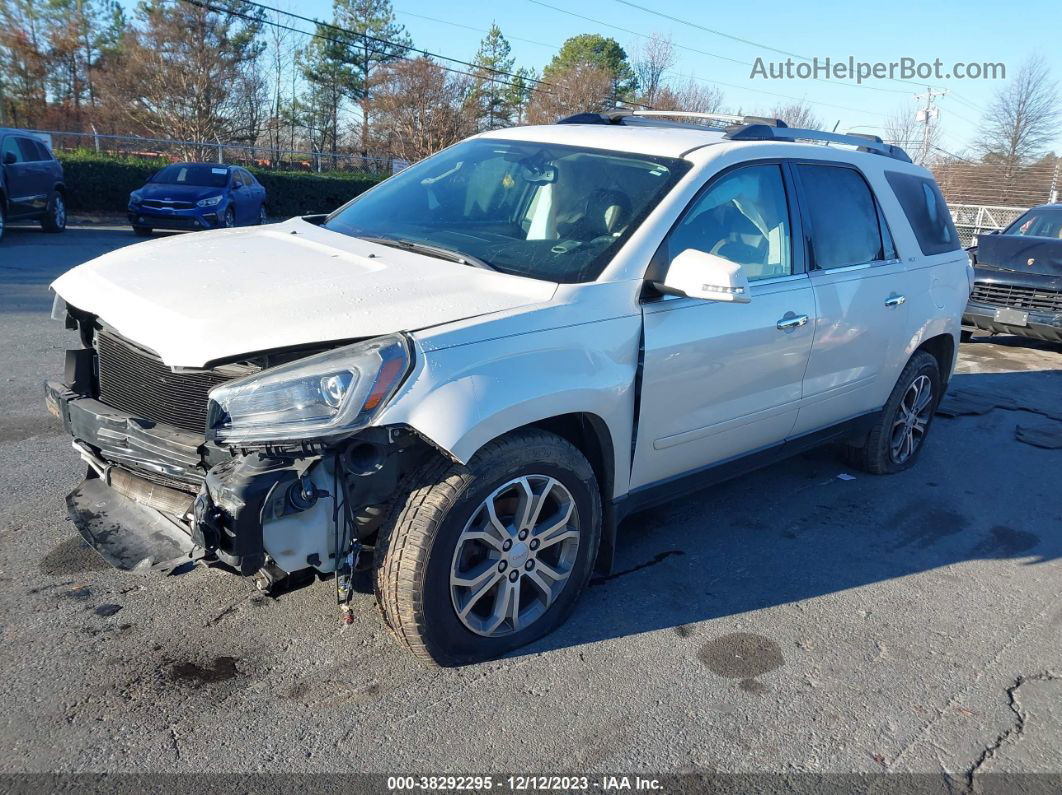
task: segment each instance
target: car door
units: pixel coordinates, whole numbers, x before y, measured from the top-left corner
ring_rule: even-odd
[[[818,316],[813,347],[804,380],[803,401],[793,433],[799,436],[881,408],[882,378],[893,373],[889,363],[903,351],[908,312],[905,267],[896,252],[891,233],[868,181],[855,166],[834,162],[802,162],[793,164],[807,238],[811,282],[815,295]]]
[[[8,196],[9,215],[15,217],[31,214],[41,202],[40,190],[33,166],[19,142],[20,136],[6,135],[0,145],[0,159],[4,170]]]
[[[241,207],[241,223],[250,224],[257,222],[259,205],[258,196],[254,183],[249,173],[239,168],[237,172],[240,186],[237,192]]]
[[[253,224],[258,223],[258,214],[263,204],[265,204],[265,190],[250,171],[243,171],[243,181],[246,185],[247,191],[251,197],[251,208],[247,213],[247,223]]]
[[[787,168],[779,162],[761,162],[729,170],[711,179],[669,234],[657,256],[662,268],[683,250],[693,247],[740,263],[751,283],[749,304],[706,301],[681,297],[665,297],[643,303],[644,354],[634,460],[632,467],[632,489],[658,482],[783,442],[794,425],[802,392],[801,382],[811,350],[815,319],[814,297],[804,265],[799,222],[791,201],[793,187]]]

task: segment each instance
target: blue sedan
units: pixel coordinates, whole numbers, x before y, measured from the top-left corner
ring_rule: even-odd
[[[249,172],[239,167],[205,163],[179,163],[166,166],[150,178],[146,184],[129,195],[128,218],[136,235],[149,235],[153,229],[190,230],[220,228],[265,223],[266,191]]]

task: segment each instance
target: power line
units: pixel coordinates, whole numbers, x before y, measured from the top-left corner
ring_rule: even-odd
[[[766,50],[796,58],[805,61],[813,61],[810,57],[794,53],[751,40],[740,37],[701,25],[695,22],[670,15],[660,11],[625,0],[615,0],[615,2],[640,10],[646,13],[670,20],[674,22],[735,41]],[[898,78],[884,78],[888,80],[922,86],[920,82]],[[875,88],[859,84],[835,83],[839,85],[852,85],[863,88]]]
[[[396,8],[395,10],[403,15],[447,25],[479,33],[489,33],[489,31],[484,29],[430,16],[420,14]],[[555,51],[560,49],[560,45],[541,42],[537,41],[510,35],[505,35],[507,39],[541,46]]]
[[[539,86],[558,88],[556,85],[540,79],[480,65],[467,61],[443,55],[402,43],[380,38],[366,33],[360,33],[285,10],[249,0],[243,0],[248,5],[280,14],[349,36],[414,53],[420,56],[446,61],[493,74],[512,78]],[[211,8],[216,11],[235,14],[248,19],[252,18],[229,9],[211,5],[205,0],[183,0],[195,5]],[[277,26],[319,38],[323,38],[338,45],[349,45],[349,41],[330,39],[319,34],[287,27],[275,22],[267,22]],[[610,98],[613,103],[622,101],[626,104],[644,108],[651,108],[644,103],[626,101],[614,96]],[[448,68],[439,66],[449,72],[476,78],[483,75]],[[520,84],[500,80],[496,81],[512,87],[521,87]],[[416,60],[405,56],[397,56],[402,60]],[[555,94],[551,90],[545,94]]]
[[[458,64],[474,69],[482,69],[496,74],[544,85],[551,85],[545,81],[513,73],[482,66],[474,63],[442,55],[401,43],[384,39],[365,33],[360,33],[285,10],[249,0],[244,0],[245,4],[303,21],[325,29],[334,30],[346,36],[354,36],[363,40],[415,53],[419,55]],[[184,0],[195,5],[208,6],[207,0]],[[213,10],[229,13],[238,13],[225,8],[211,6]],[[350,41],[330,40],[337,44],[348,45]],[[299,30],[298,32],[319,37],[318,35]],[[461,72],[470,76],[477,76],[473,74]],[[402,58],[406,60],[412,60],[407,57]]]

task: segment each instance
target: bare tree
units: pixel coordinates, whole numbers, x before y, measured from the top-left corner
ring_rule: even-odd
[[[822,121],[814,112],[811,105],[806,100],[799,100],[784,104],[776,104],[765,114],[767,117],[780,119],[791,127],[817,130],[822,128]]]
[[[127,126],[158,136],[206,144],[247,136],[247,76],[255,69],[261,48],[257,40],[259,25],[233,13],[215,11],[172,0],[157,0],[140,5],[138,13],[144,14],[143,26],[129,30],[123,40],[120,55],[109,62],[100,80],[109,104],[123,117]],[[196,146],[185,154],[202,157],[210,147]]]
[[[577,63],[567,68],[550,73],[548,82],[537,84],[532,94],[527,113],[528,123],[535,124],[551,123],[560,117],[582,112],[600,112],[612,107],[614,75],[606,69],[589,63]]]
[[[886,117],[883,131],[886,142],[902,147],[916,160],[921,160],[922,151],[929,153],[926,160],[934,160],[940,137],[940,124],[939,117],[930,119],[928,125],[918,117],[918,109],[912,105],[906,104],[897,108]]]
[[[1048,66],[1041,56],[1033,56],[1024,63],[1016,76],[998,91],[983,118],[977,147],[985,157],[999,160],[1003,164],[1008,175],[1020,166],[1043,154],[1057,134],[1060,115],[1057,83],[1051,79]]]
[[[462,110],[471,89],[470,80],[455,78],[429,57],[396,61],[380,68],[370,109],[375,120],[374,131],[380,145],[397,157],[410,161],[419,160],[475,132],[475,120]]]
[[[722,111],[724,103],[724,95],[717,87],[697,82],[691,76],[685,83],[664,85],[659,90],[653,104],[655,108],[666,110],[679,110],[703,113],[717,113]]]
[[[641,93],[640,101],[650,106],[655,106],[660,92],[664,85],[664,79],[667,72],[673,67],[677,60],[671,38],[654,33],[641,43],[635,53],[633,67]]]

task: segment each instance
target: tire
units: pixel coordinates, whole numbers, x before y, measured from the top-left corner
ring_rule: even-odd
[[[264,225],[268,223],[266,211],[264,204],[260,206],[257,223],[259,225]]]
[[[546,635],[566,620],[590,576],[600,540],[602,508],[597,482],[589,462],[569,441],[541,430],[523,430],[486,444],[465,466],[435,457],[408,479],[377,540],[374,565],[374,589],[385,620],[400,642],[419,659],[444,667],[489,660]],[[539,510],[550,518],[533,523],[531,532],[517,534],[522,505],[518,495],[525,494],[524,483],[540,496]],[[467,567],[483,573],[479,580],[489,584],[477,591],[454,582]],[[488,502],[506,531],[489,522]],[[555,587],[550,598],[538,583],[550,583]],[[505,616],[495,630],[488,627],[499,614]],[[458,602],[469,609],[464,619],[458,613]],[[515,592],[517,621],[511,619]],[[567,575],[554,581],[547,572]],[[478,539],[492,536],[489,544]]]
[[[6,209],[2,195],[0,197],[0,242],[2,242],[6,226]]]
[[[132,228],[135,235],[142,237],[147,237],[151,235],[153,231],[152,227],[138,226],[134,225]]]
[[[973,330],[961,330],[960,338],[962,343],[970,342],[973,337]]]
[[[942,394],[942,381],[937,360],[925,351],[917,351],[902,371],[876,425],[870,430],[862,447],[848,447],[846,456],[849,463],[871,474],[890,474],[906,470],[917,461],[929,432],[936,409]],[[898,456],[894,446],[902,431],[899,426],[911,412],[905,410],[916,400],[919,411],[913,412],[923,427],[919,436],[916,423],[911,434],[913,448],[903,456]],[[927,401],[923,403],[922,392],[913,393],[917,383],[931,388]],[[908,450],[903,445],[900,452]]]
[[[40,223],[43,230],[49,233],[59,233],[65,230],[66,224],[66,214],[65,201],[62,194],[56,190],[49,202],[45,215],[41,218]]]
[[[235,227],[235,216],[233,208],[229,207],[224,214],[222,226],[225,228],[231,228]]]

